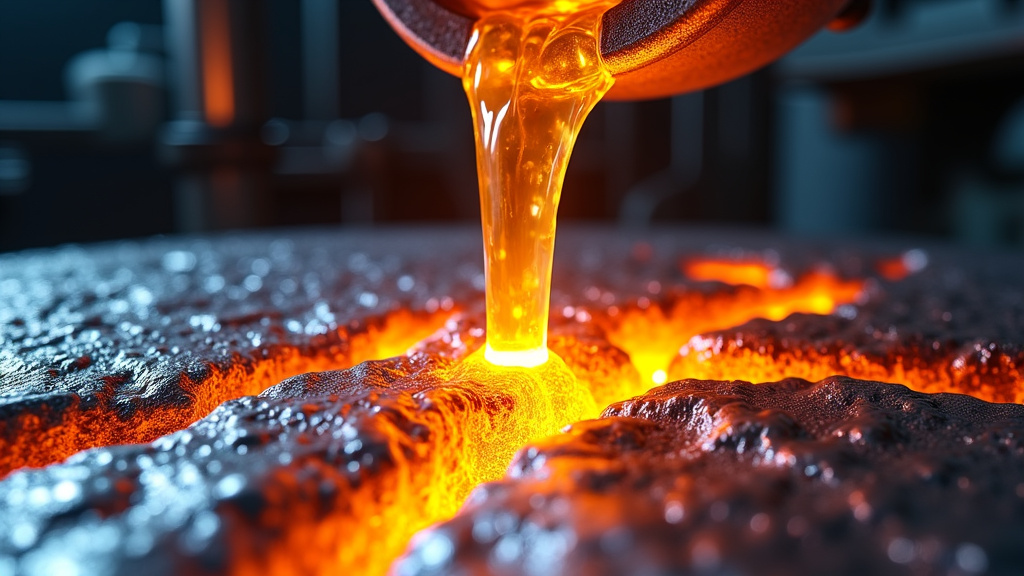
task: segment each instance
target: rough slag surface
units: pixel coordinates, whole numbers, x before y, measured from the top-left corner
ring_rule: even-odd
[[[389,387],[394,369],[407,375],[472,342],[456,333],[422,355],[285,384],[255,395],[308,367],[345,369],[375,353],[372,336],[400,312],[429,333],[458,313],[480,321],[483,282],[477,231],[385,230],[161,239],[0,255],[0,440],[8,449],[7,470],[31,463],[40,442],[66,455],[93,445],[155,442],[95,449],[61,464],[13,473],[0,483],[0,573],[31,574],[235,573],[258,566],[285,543],[317,535],[294,528],[344,516],[358,487],[388,476],[415,446],[432,441],[415,416],[432,407],[415,404],[414,390]],[[1013,538],[1024,523],[1023,416],[1018,405],[992,405],[968,397],[919,394],[896,386],[829,378],[817,384],[794,381],[758,388],[740,383],[682,381],[606,409],[605,416],[522,452],[506,480],[482,487],[456,519],[422,536],[397,570],[401,573],[452,571],[535,574],[589,570],[599,573],[864,573],[1012,573],[1024,564]],[[924,248],[928,265],[902,281],[869,280],[867,300],[832,314],[779,322],[759,321],[706,337],[716,341],[766,342],[781,349],[850,350],[883,358],[917,352],[940,364],[998,356],[1019,367],[1024,343],[1024,264],[1019,257]],[[823,263],[845,277],[874,278],[877,262],[919,246],[787,242],[773,237],[717,231],[634,234],[595,229],[560,235],[552,307],[563,333],[585,332],[594,314],[646,300],[665,303],[681,294],[729,292],[734,287],[686,280],[679,259],[694,254],[771,261],[795,276]],[[295,573],[316,573],[316,563],[301,561]],[[354,537],[338,549],[369,545]]]

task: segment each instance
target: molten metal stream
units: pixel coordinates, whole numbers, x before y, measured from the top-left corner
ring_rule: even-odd
[[[599,28],[602,14],[618,0],[563,0],[556,2],[541,2],[488,13],[477,22],[469,45],[463,80],[475,123],[477,158],[485,255],[487,323],[486,359],[496,365],[532,367],[544,364],[548,359],[547,336],[550,284],[558,202],[569,157],[584,119],[614,82],[600,57]]]

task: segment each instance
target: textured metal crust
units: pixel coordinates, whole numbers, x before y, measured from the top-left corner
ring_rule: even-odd
[[[833,576],[927,574],[1016,574],[1024,561],[1019,535],[1024,509],[1019,503],[1024,492],[1024,405],[992,404],[957,394],[924,395],[896,385],[832,377],[816,383],[795,379],[763,384],[689,380],[676,382],[608,408],[601,419],[580,423],[564,434],[522,450],[505,479],[479,488],[456,518],[418,535],[409,555],[393,568],[395,574],[426,576],[445,574],[512,576],[540,574],[682,574],[737,575],[828,574]]]
[[[0,442],[0,466],[48,464],[87,446],[108,445],[41,469],[16,472],[0,482],[0,575],[347,574],[362,563],[387,561],[381,542],[446,491],[431,476],[446,466],[434,456],[459,441],[457,423],[476,414],[516,414],[516,405],[441,377],[455,360],[480,345],[483,301],[479,229],[314,231],[161,239],[0,255]],[[865,380],[900,381],[919,361],[936,377],[956,376],[944,389],[1008,401],[1019,397],[1024,371],[1024,256],[825,240],[810,242],[748,232],[691,229],[640,231],[561,229],[552,296],[552,345],[601,405],[632,396],[600,385],[635,378],[626,347],[615,349],[604,330],[612,312],[718,309],[757,299],[761,289],[690,279],[680,263],[695,256],[769,262],[795,279],[825,263],[842,277],[867,278],[914,253],[915,272],[901,279],[871,280],[870,299],[827,316],[799,315],[690,336],[681,322],[658,336],[696,351],[719,349],[703,364],[723,370],[719,377],[677,382],[611,406],[602,417],[525,449],[505,480],[482,488],[459,517],[427,534],[440,548],[422,539],[399,573],[447,574],[501,549],[495,574],[537,574],[534,551],[549,560],[543,573],[594,574],[953,574],[1016,573],[1024,562],[1018,535],[1024,512],[1024,407],[947,394],[922,394],[934,381],[919,378],[916,393],[899,386],[831,377],[806,378],[801,358],[834,372],[852,371],[855,358],[895,371]],[[457,309],[476,323],[452,323],[414,355],[386,360],[387,350],[356,346],[363,331],[382,341],[397,313],[447,319]],[[812,380],[755,386],[718,381],[740,377],[729,366],[732,354],[746,350],[771,357],[781,371]],[[314,369],[317,362],[331,366],[264,389],[288,375]],[[47,457],[15,462],[19,453],[38,452]],[[394,324],[405,337],[415,322]],[[51,452],[60,436],[75,441]],[[379,359],[343,370],[361,357]]]

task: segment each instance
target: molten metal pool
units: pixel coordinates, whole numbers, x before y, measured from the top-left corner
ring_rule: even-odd
[[[478,231],[312,232],[146,241],[0,255],[0,468],[0,574],[525,574],[951,574],[1014,573],[1024,566],[1019,530],[1024,521],[1024,300],[1020,294],[1024,258],[902,245],[801,244],[774,237],[716,231],[633,234],[605,229],[570,230],[560,238],[553,279],[548,362],[534,369],[495,368],[480,359],[485,325]]]

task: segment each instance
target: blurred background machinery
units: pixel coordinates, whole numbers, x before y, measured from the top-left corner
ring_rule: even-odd
[[[291,225],[479,220],[471,124],[460,82],[422,61],[388,28],[368,0],[7,0],[0,4],[0,250],[176,232]],[[796,233],[853,235],[907,233],[932,235],[982,245],[1024,246],[1024,0],[877,0],[868,22],[846,34],[823,32],[771,68],[714,89],[658,101],[601,103],[586,124],[569,169],[560,212],[562,220],[606,221],[639,228],[663,221],[769,227]]]

